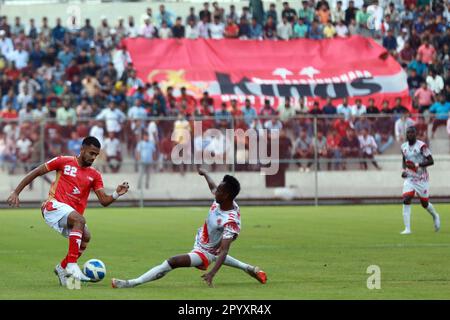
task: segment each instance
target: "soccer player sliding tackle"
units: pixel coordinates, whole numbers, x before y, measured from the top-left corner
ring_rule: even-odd
[[[19,195],[24,188],[36,178],[52,171],[56,171],[56,178],[51,186],[48,199],[41,205],[41,213],[47,224],[69,240],[68,254],[55,268],[55,273],[58,277],[61,285],[69,287],[68,277],[81,281],[91,280],[83,274],[78,265],[77,261],[87,247],[91,237],[83,214],[87,205],[88,197],[92,188],[103,206],[109,205],[129,190],[129,184],[125,182],[117,187],[115,192],[110,196],[105,193],[101,174],[91,166],[99,154],[101,146],[98,140],[94,137],[88,137],[83,140],[80,153],[77,157],[71,156],[62,156],[56,157],[41,165],[29,173],[25,177],[11,194],[7,200],[10,206],[19,207]]]
[[[222,182],[217,186],[207,173],[203,169],[199,169],[199,174],[205,177],[211,191],[215,196],[215,200],[210,208],[208,215],[203,227],[199,228],[197,233],[193,250],[189,253],[172,257],[135,279],[129,280],[112,279],[112,284],[113,288],[130,288],[148,282],[156,280],[161,278],[174,269],[182,267],[196,267],[202,270],[207,270],[210,263],[215,262],[214,267],[208,272],[202,276],[208,285],[212,286],[213,279],[221,267],[224,265],[240,269],[256,279],[261,283],[266,283],[266,274],[258,267],[249,265],[234,258],[228,254],[232,243],[238,236],[240,232],[240,211],[238,206],[234,200],[240,190],[240,185],[237,179],[229,175],[225,175]]]
[[[403,160],[403,171],[401,176],[405,179],[403,189],[403,214],[405,229],[401,234],[410,234],[411,232],[410,220],[411,212],[411,202],[415,194],[417,194],[423,207],[430,213],[433,219],[435,231],[439,231],[440,227],[440,218],[434,207],[429,201],[429,176],[426,168],[434,164],[434,160],[428,147],[423,141],[417,140],[416,135],[417,135],[416,128],[412,126],[407,128],[406,133],[406,142],[402,144],[401,149]]]

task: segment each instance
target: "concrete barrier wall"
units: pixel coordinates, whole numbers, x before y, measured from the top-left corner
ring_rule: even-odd
[[[319,171],[317,177],[319,198],[348,199],[346,198],[359,199],[378,197],[383,198],[401,197],[403,180],[400,176],[401,171],[398,163],[381,171]],[[155,173],[151,175],[149,189],[140,190],[137,188],[139,175],[134,173],[118,174],[103,174],[106,190],[111,194],[116,186],[124,181],[128,181],[130,185],[130,190],[123,200],[138,201],[142,197],[146,200],[206,200],[212,198],[204,178],[195,173],[187,173],[183,175],[176,173]],[[307,173],[289,170],[286,174],[286,188],[265,188],[265,177],[258,172],[236,172],[236,176],[241,181],[242,190],[239,199],[297,199],[314,198],[316,177],[313,171]],[[450,197],[450,178],[449,161],[440,161],[430,171],[430,190],[431,196]],[[21,201],[41,201],[45,199],[50,185],[38,177],[33,190],[25,189],[21,195]],[[23,173],[15,175],[0,174],[2,201],[6,199],[8,195],[23,177]],[[211,173],[215,181],[220,181],[225,172]],[[95,195],[91,196],[95,199]]]

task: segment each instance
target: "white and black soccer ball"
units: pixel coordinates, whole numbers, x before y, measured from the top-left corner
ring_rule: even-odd
[[[101,260],[97,259],[90,259],[84,264],[83,268],[83,272],[86,276],[90,278],[92,282],[96,282],[100,281],[105,277],[106,273],[106,269],[105,265]]]

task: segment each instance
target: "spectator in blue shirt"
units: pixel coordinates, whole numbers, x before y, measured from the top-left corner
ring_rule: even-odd
[[[253,39],[262,39],[263,32],[262,31],[262,27],[259,23],[258,25],[256,18],[252,18],[252,20],[249,29],[250,27],[250,38]]]
[[[244,121],[249,128],[250,128],[253,122],[253,121],[257,119],[257,113],[255,109],[251,106],[251,103],[249,99],[246,99],[245,102],[245,106],[242,110]]]
[[[61,43],[63,42],[66,31],[66,30],[61,24],[61,18],[57,18],[56,26],[52,29],[51,37],[54,42]]]
[[[312,39],[318,40],[323,38],[323,30],[321,26],[317,21],[313,21],[309,31],[309,38]]]
[[[332,100],[331,98],[327,98],[326,103],[323,107],[322,110],[323,114],[328,115],[334,115],[338,112],[337,111],[336,107],[332,104]]]
[[[426,75],[428,70],[427,66],[425,63],[421,62],[419,58],[415,58],[407,65],[408,69],[412,69],[416,70],[416,74],[422,76],[422,77]]]
[[[2,97],[1,106],[2,104],[2,109],[5,109],[6,107],[7,102],[11,102],[11,107],[17,111],[19,111],[20,107],[20,104],[18,103],[16,95],[14,94],[14,90],[12,89],[10,89],[7,94],[6,94]]]
[[[150,170],[153,163],[156,158],[156,151],[157,151],[155,143],[149,139],[149,133],[145,132],[142,139],[137,143],[135,151],[135,156],[142,169],[142,173],[139,178],[138,185],[138,189],[140,189],[142,185],[142,179],[145,174],[145,188],[149,190],[149,182]]]
[[[275,5],[274,3],[271,3],[269,7],[269,9],[265,14],[264,24],[268,19],[269,17],[273,17],[272,18],[276,26],[278,23],[277,17],[278,19],[278,17]]]
[[[388,30],[387,36],[384,37],[383,42],[383,47],[387,49],[387,50],[391,52],[395,52],[397,48],[397,42],[396,38],[393,33],[393,30]]]
[[[67,68],[74,57],[74,55],[71,51],[69,46],[64,46],[63,50],[59,51],[58,55],[57,56],[58,60],[60,60],[64,67],[65,68]]]
[[[232,117],[231,113],[227,110],[227,106],[225,102],[222,102],[221,106],[221,110],[216,111],[215,116],[215,122],[217,127],[220,128],[229,128],[231,127]]]
[[[250,39],[251,37],[251,33],[250,26],[248,22],[245,17],[241,17],[240,20],[240,22],[238,26],[239,27],[239,31],[238,35],[240,39]]]
[[[32,64],[33,69],[37,69],[42,66],[42,61],[45,55],[45,53],[41,50],[40,45],[37,41],[34,45],[33,49],[30,54],[29,59]]]
[[[420,16],[419,15],[417,23],[416,21],[413,26],[417,33],[420,35],[425,31],[426,27],[424,23],[424,20],[422,16]]]
[[[435,132],[439,126],[446,126],[449,115],[450,109],[450,102],[446,101],[446,99],[444,95],[440,95],[439,97],[439,101],[438,101],[433,104],[432,105],[429,110],[434,116],[433,124],[432,129],[432,139],[434,138]]]
[[[70,155],[76,156],[79,155],[82,143],[82,139],[78,137],[78,135],[76,131],[72,131],[71,134],[71,139],[68,141],[67,146],[68,151]]]
[[[168,27],[171,28],[173,27],[173,19],[174,15],[170,12],[166,10],[164,5],[160,5],[160,11],[157,16],[156,18],[158,23],[158,26],[161,26],[163,21],[165,21],[166,22]]]
[[[76,51],[78,55],[81,51],[85,51],[88,52],[91,46],[91,40],[89,40],[85,32],[81,30],[80,35],[76,40],[75,45],[76,43]]]

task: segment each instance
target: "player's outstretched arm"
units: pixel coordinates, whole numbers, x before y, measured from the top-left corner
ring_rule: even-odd
[[[129,186],[128,182],[124,182],[116,188],[116,191],[111,195],[107,195],[104,190],[103,188],[95,191],[101,205],[105,207],[108,206],[117,199],[121,196],[128,192]]]
[[[199,168],[198,171],[199,175],[204,176],[213,195],[214,194],[215,194],[217,187],[217,186],[210,176],[208,174],[206,170],[201,168]]]
[[[224,263],[225,259],[228,254],[231,244],[234,239],[222,239],[220,248],[220,252],[218,256],[215,264],[211,271],[203,275],[202,277],[207,283],[211,288],[212,285],[212,281],[214,277]]]
[[[41,164],[41,165],[30,172],[26,175],[15,189],[10,195],[7,200],[7,202],[10,206],[17,207],[18,207],[20,202],[19,199],[19,195],[22,190],[36,178],[45,174],[49,172],[49,171],[45,164]]]

